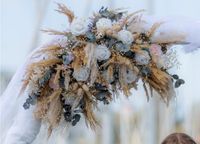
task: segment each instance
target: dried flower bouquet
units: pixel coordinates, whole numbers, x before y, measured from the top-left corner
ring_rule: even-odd
[[[138,79],[142,81],[148,99],[153,93],[153,91],[157,92],[166,103],[175,95],[174,89],[185,83],[183,79],[179,79],[178,75],[168,73],[168,70],[177,63],[176,57],[169,47],[174,44],[180,43],[184,43],[184,35],[171,35],[170,39],[154,40],[153,37],[157,29],[162,23],[156,23],[147,31],[142,30],[141,21],[141,17],[137,14],[141,11],[129,14],[122,9],[110,10],[103,7],[88,20],[85,20],[75,17],[74,13],[62,4],[58,4],[58,12],[62,13],[67,16],[70,24],[70,30],[62,32],[54,30],[43,30],[49,34],[62,35],[62,39],[56,44],[49,45],[37,51],[34,55],[47,55],[43,60],[30,64],[27,69],[21,92],[28,89],[29,96],[23,106],[26,109],[36,104],[35,117],[49,124],[49,134],[57,126],[62,118],[74,126],[80,120],[81,116],[85,117],[87,123],[91,128],[95,128],[98,123],[93,112],[99,102],[103,102],[104,104],[108,104],[116,97],[119,91],[123,93],[127,97],[131,95],[130,89],[137,88]]]

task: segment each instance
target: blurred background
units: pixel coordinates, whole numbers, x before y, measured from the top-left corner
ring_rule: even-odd
[[[168,107],[155,95],[148,104],[142,86],[140,86],[138,91],[133,90],[133,96],[128,99],[122,96],[117,100],[108,106],[100,106],[102,110],[95,112],[102,126],[95,132],[86,127],[83,120],[70,130],[69,137],[65,136],[69,144],[153,144],[158,144],[168,135],[173,132],[185,132],[200,142],[200,57],[200,50],[187,54],[182,51],[180,45],[178,48],[178,58],[181,64],[180,68],[172,71],[178,74],[187,82],[177,90],[177,97],[172,101]],[[190,19],[196,21],[200,21],[200,8],[199,10],[200,0],[113,0],[27,0],[1,0],[0,15],[1,23],[0,34],[0,75],[1,73],[0,82],[0,94],[2,94],[12,76],[16,71],[24,62],[28,53],[40,45],[50,40],[52,37],[39,31],[42,29],[51,28],[61,30],[66,29],[68,26],[67,19],[63,16],[54,11],[57,7],[56,2],[63,3],[73,10],[76,15],[78,16],[87,18],[94,11],[98,11],[103,5],[112,8],[117,8],[121,7],[126,8],[131,11],[135,11],[141,9],[147,9],[145,14],[157,17],[177,17],[185,19]]]

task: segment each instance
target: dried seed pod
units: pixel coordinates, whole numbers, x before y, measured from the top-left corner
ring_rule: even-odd
[[[71,122],[72,120],[71,112],[65,112],[64,115],[64,117],[67,122]]]
[[[74,126],[78,123],[76,121],[72,121],[72,126]]]
[[[175,83],[175,88],[177,88],[181,86],[181,85],[185,83],[186,82],[182,79],[178,79]]]
[[[183,79],[179,79],[179,80],[181,84],[185,84],[185,81]]]
[[[175,74],[171,76],[176,80],[180,79],[179,78],[179,76]]]
[[[179,80],[178,79],[175,83],[175,88],[181,87],[180,86],[181,84]]]
[[[81,117],[80,114],[75,114],[73,117],[73,121],[78,122],[79,122]]]
[[[30,108],[30,104],[26,102],[23,104],[23,108],[26,110]]]

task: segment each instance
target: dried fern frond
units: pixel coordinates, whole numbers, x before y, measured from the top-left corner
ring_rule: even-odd
[[[36,109],[34,113],[34,114],[36,118],[41,120],[45,120],[47,119],[46,115],[48,111],[49,107],[49,102],[47,98],[47,96],[51,95],[52,91],[50,89],[48,85],[46,85],[44,86],[46,87],[42,88],[41,93],[36,105]]]
[[[48,29],[44,30],[41,30],[41,31],[49,34],[50,35],[67,35],[68,33],[69,32],[64,32],[63,30],[63,32],[52,29]]]
[[[151,67],[152,74],[150,74],[152,75],[148,78],[144,80],[149,83],[150,87],[151,87],[158,93],[159,93],[163,100],[168,104],[170,99],[171,99],[171,97],[175,95],[174,92],[173,88],[171,87],[173,86],[172,83],[171,77],[167,74],[161,70],[156,68],[157,67]]]
[[[99,125],[98,121],[97,121],[93,111],[94,110],[94,106],[90,98],[86,95],[84,95],[85,108],[84,109],[83,113],[86,118],[86,122],[87,126],[88,126],[92,129],[94,130],[97,128],[95,127]]]
[[[55,11],[59,11],[57,12],[62,13],[67,16],[70,23],[72,22],[75,17],[73,12],[69,9],[63,4],[57,3],[58,7],[58,10]]]
[[[59,123],[61,119],[62,111],[62,107],[60,103],[60,98],[58,97],[54,99],[55,100],[51,102],[49,108],[47,116],[48,114],[48,121],[49,125],[48,132],[48,136],[50,136],[52,132],[53,128],[56,128],[54,127],[58,126]]]
[[[56,45],[50,45],[50,46],[43,48],[40,50],[39,50],[34,54],[36,54],[40,53],[38,54],[43,53],[47,53],[45,52],[50,53],[61,50],[62,48],[60,46]]]
[[[43,60],[39,62],[37,62],[30,64],[29,68],[30,66],[30,68],[33,67],[31,68],[38,67],[45,67],[52,66],[58,63],[62,62],[62,60],[60,59],[46,59],[48,60]]]
[[[149,31],[148,30],[147,36],[150,37],[155,33],[155,31],[165,22],[161,22],[157,23],[153,24],[153,25]]]
[[[33,74],[33,68],[29,66],[26,70],[26,72],[24,76],[25,78],[22,83],[22,86],[20,90],[19,95],[22,95],[23,91],[24,92],[28,85],[30,81]]]
[[[143,79],[143,86],[146,94],[147,100],[148,102],[150,97],[149,94],[145,81]]]

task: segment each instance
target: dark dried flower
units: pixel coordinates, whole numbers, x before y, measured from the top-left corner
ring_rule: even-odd
[[[151,71],[149,67],[142,67],[141,69],[141,73],[143,77],[149,77],[151,75]]]
[[[95,96],[97,100],[102,101],[107,101],[107,96],[110,95],[109,91],[101,91],[99,92],[95,95]]]
[[[71,112],[65,112],[64,115],[64,117],[67,122],[71,122],[72,119]]]
[[[133,59],[135,55],[135,53],[130,50],[126,52],[125,51],[124,56],[126,56],[128,58]]]
[[[67,104],[63,106],[64,110],[67,112],[71,111],[71,106]]]
[[[79,106],[82,110],[85,108],[85,103],[83,97],[80,101]]]
[[[60,88],[65,88],[65,77],[61,75],[59,80],[59,84]]]
[[[106,86],[101,85],[103,84],[98,83],[94,83],[95,87],[95,89],[102,91],[103,90],[107,90]]]

